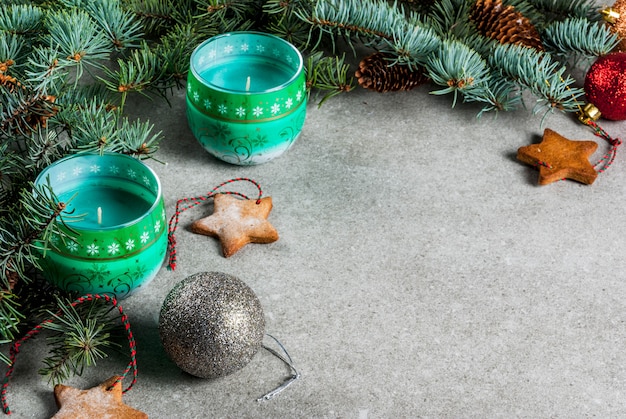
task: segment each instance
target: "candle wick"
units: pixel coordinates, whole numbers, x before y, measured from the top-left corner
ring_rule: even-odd
[[[250,76],[248,76],[246,82],[246,92],[249,92],[250,90],[250,86],[251,80]]]
[[[103,208],[99,207],[97,209],[97,220],[98,224],[102,224],[102,209]]]

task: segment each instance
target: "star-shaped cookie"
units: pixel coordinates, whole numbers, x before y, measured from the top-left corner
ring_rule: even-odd
[[[592,184],[596,178],[598,174],[588,159],[594,153],[598,146],[596,142],[590,141],[573,141],[566,138],[551,129],[545,129],[541,143],[518,148],[517,159],[525,163],[539,167],[539,184],[544,185],[567,178],[586,184]]]
[[[190,229],[195,233],[216,237],[220,240],[224,256],[229,257],[249,243],[270,243],[276,241],[279,237],[277,232],[267,219],[272,208],[272,202],[271,197],[262,198],[258,204],[256,200],[239,199],[227,194],[219,194],[214,197],[214,211],[212,215],[194,222]]]
[[[82,390],[60,384],[57,384],[54,389],[54,394],[59,410],[51,419],[99,419],[108,417],[122,419],[147,419],[148,415],[145,413],[130,407],[122,402],[122,385],[119,377],[114,376],[98,386],[87,390]]]

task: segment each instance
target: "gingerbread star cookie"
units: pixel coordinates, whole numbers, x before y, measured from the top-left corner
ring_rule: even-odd
[[[276,241],[279,237],[277,232],[267,219],[272,208],[272,202],[271,197],[262,198],[258,204],[256,200],[239,199],[227,194],[219,194],[214,197],[214,211],[212,215],[194,222],[191,226],[191,230],[195,233],[216,237],[220,240],[224,256],[229,257],[249,243],[270,243]]]
[[[596,150],[598,146],[596,142],[590,141],[572,141],[549,129],[545,129],[541,143],[518,148],[517,159],[525,163],[539,167],[539,184],[544,185],[567,178],[586,184],[592,184],[596,178],[598,174],[588,159]]]
[[[130,407],[122,402],[122,385],[119,377],[114,376],[98,386],[87,390],[82,390],[60,384],[57,384],[54,389],[54,394],[59,410],[51,419],[99,419],[107,417],[121,419],[147,419],[148,415],[145,413]]]

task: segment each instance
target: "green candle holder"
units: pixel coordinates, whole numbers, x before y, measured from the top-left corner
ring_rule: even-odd
[[[278,157],[290,148],[300,134],[306,117],[307,94],[306,89],[306,78],[302,56],[294,46],[286,41],[273,35],[257,32],[231,32],[212,37],[198,46],[191,56],[186,95],[188,123],[194,136],[209,153],[221,160],[237,165],[252,165],[264,163]]]
[[[81,294],[93,293],[114,295],[119,298],[127,297],[134,290],[145,285],[155,277],[165,258],[167,245],[166,216],[160,181],[154,172],[140,161],[125,155],[113,153],[99,154],[78,154],[57,161],[42,171],[35,181],[35,185],[49,184],[60,202],[68,202],[66,210],[74,215],[85,215],[77,221],[67,223],[71,230],[59,223],[59,227],[72,238],[51,237],[49,249],[42,253],[41,263],[44,275],[49,282],[66,291],[74,291]]]

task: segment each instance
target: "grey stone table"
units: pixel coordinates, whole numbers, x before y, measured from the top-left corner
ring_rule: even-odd
[[[183,213],[178,234],[178,267],[174,272],[163,268],[151,284],[124,301],[138,344],[139,381],[123,400],[154,418],[231,418],[554,417],[622,417],[626,415],[626,216],[626,160],[621,149],[613,166],[590,186],[568,181],[537,187],[537,170],[514,159],[518,148],[541,140],[541,118],[528,109],[475,119],[478,109],[468,104],[451,108],[451,97],[429,96],[427,85],[411,92],[382,94],[359,90],[326,102],[320,109],[311,102],[302,135],[288,153],[264,165],[249,167],[230,166],[209,156],[190,134],[185,117],[184,91],[176,92],[169,107],[165,102],[138,99],[127,104],[130,114],[153,121],[165,137],[157,157],[165,164],[149,160],[162,181],[169,218],[178,198],[201,195],[229,178],[244,176],[256,179],[275,204],[269,218],[281,237],[273,244],[250,244],[228,259],[223,257],[217,240],[189,232],[190,223],[212,212],[211,202]],[[197,379],[182,372],[166,357],[158,336],[158,315],[164,298],[176,283],[197,272],[219,271],[237,276],[252,288],[264,307],[267,332],[277,337],[288,350],[303,377],[272,401],[256,402],[257,398],[281,383],[290,373],[283,363],[262,349],[243,370],[216,380]],[[56,411],[51,387],[36,373],[46,347],[41,339],[26,343],[7,395],[16,418],[45,418]],[[569,115],[553,114],[544,124],[570,139],[598,140],[595,162],[609,147]],[[125,353],[105,360],[69,385],[89,388],[122,371],[127,361]],[[605,122],[602,126],[615,136],[624,135],[626,124]]]

